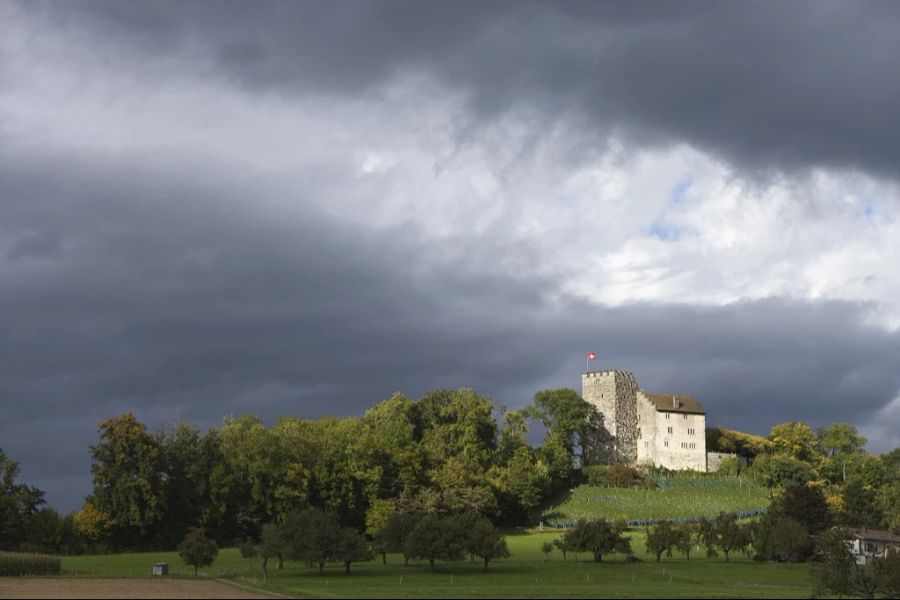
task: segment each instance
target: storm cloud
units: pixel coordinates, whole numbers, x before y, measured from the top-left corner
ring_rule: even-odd
[[[264,6],[236,1],[213,4],[173,2],[145,3],[96,2],[42,7],[48,21],[58,27],[83,27],[83,41],[98,45],[105,60],[138,62],[150,74],[175,62],[189,74],[222,78],[248,93],[378,94],[383,84],[400,75],[418,74],[467,95],[470,119],[489,118],[515,107],[530,106],[548,120],[574,114],[601,139],[617,133],[639,145],[686,141],[756,172],[829,167],[856,169],[897,177],[900,163],[900,123],[893,117],[900,98],[900,82],[892,75],[900,58],[900,9],[894,3],[800,2],[776,4],[688,2],[666,7],[654,2],[375,2],[268,2]]]
[[[900,125],[894,117],[900,86],[888,73],[900,55],[894,4],[794,3],[789,5],[594,3],[74,3],[6,3],[0,12],[7,30],[0,45],[0,445],[59,509],[74,509],[91,487],[87,446],[96,439],[96,422],[129,409],[154,428],[184,419],[208,428],[229,414],[257,413],[270,422],[280,416],[356,415],[398,390],[412,397],[441,387],[472,387],[510,408],[525,405],[539,388],[579,386],[585,351],[598,353],[598,368],[628,368],[646,390],[694,394],[708,409],[710,423],[760,433],[785,420],[855,423],[879,452],[900,445],[900,279],[892,265],[900,260]]]

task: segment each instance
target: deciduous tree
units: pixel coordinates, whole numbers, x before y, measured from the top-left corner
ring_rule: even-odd
[[[212,565],[218,553],[218,547],[215,541],[205,535],[201,529],[197,528],[191,528],[182,542],[178,546],[178,553],[182,560],[187,564],[194,567],[195,571],[194,575],[197,577],[199,568]]]

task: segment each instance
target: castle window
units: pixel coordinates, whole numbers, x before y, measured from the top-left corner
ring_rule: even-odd
[[[670,414],[669,413],[665,413],[665,418],[668,419],[670,418]]]
[[[693,428],[689,428],[688,430],[688,434],[690,435],[694,435],[695,433],[695,429]]]
[[[673,427],[669,426],[667,429],[667,432],[670,434],[674,433],[673,432]]]
[[[667,447],[669,446],[669,444],[668,440],[665,440],[664,442],[664,446]]]
[[[689,415],[685,414],[684,413],[683,417],[685,420],[689,417],[687,416]]]

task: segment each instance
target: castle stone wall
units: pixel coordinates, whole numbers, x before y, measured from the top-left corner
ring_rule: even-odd
[[[637,394],[639,390],[634,374],[626,371],[614,371],[589,372],[582,375],[582,397],[595,406],[604,417],[604,424],[615,440],[614,462],[637,462],[638,456],[637,421]]]
[[[629,371],[610,370],[584,373],[582,379],[582,397],[595,406],[604,417],[604,424],[615,440],[614,447],[607,461],[656,465],[671,469],[707,471],[707,459],[705,437],[705,415],[660,409],[639,389],[635,376]]]

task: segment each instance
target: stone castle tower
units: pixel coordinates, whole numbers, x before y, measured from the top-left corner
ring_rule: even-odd
[[[662,466],[671,469],[689,469],[706,472],[708,466],[705,439],[706,410],[692,396],[667,393],[652,393],[641,390],[633,373],[620,370],[585,372],[582,377],[582,398],[596,407],[604,418],[604,425],[613,438],[613,448],[604,461]]]
[[[612,370],[606,371],[584,373],[582,377],[582,398],[594,405],[604,417],[604,425],[615,440],[615,446],[613,460],[617,462],[636,462],[638,458],[637,431],[637,395],[639,388],[634,374],[627,371]]]

